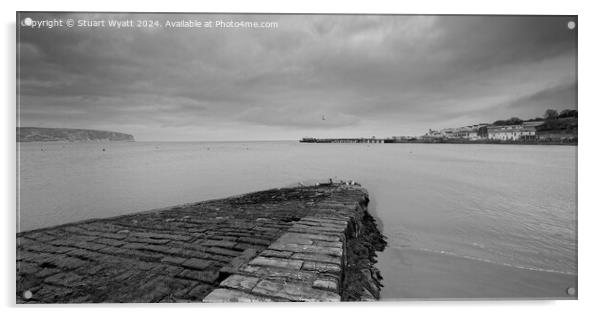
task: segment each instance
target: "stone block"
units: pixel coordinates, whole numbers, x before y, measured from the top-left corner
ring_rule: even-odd
[[[280,229],[276,228],[266,227],[262,226],[258,226],[252,229],[254,230],[264,232],[275,232],[273,233],[280,231]]]
[[[74,248],[74,249],[66,253],[67,254],[72,257],[74,257],[85,260],[94,261],[103,260],[101,259],[105,256],[103,254],[96,252],[88,250],[78,248]]]
[[[177,277],[183,278],[200,281],[207,283],[213,283],[217,281],[219,277],[219,273],[217,271],[213,270],[207,270],[203,271],[197,270],[191,270],[185,269],[179,273]]]
[[[202,270],[206,269],[211,265],[210,261],[194,258],[190,258],[182,263],[181,265],[185,267],[198,270]]]
[[[291,233],[312,234],[317,235],[329,236],[338,238],[339,240],[343,240],[345,237],[344,233],[342,232],[327,231],[314,229],[310,228],[312,227],[291,227],[287,232]]]
[[[286,237],[292,239],[296,238],[303,239],[310,239],[314,241],[329,241],[333,242],[337,241],[341,241],[341,238],[340,238],[336,236],[319,234],[303,233],[298,233],[288,232],[281,236],[282,237]]]
[[[207,248],[206,252],[223,256],[237,257],[238,256],[242,253],[241,252],[236,250],[231,249],[227,249],[219,247],[212,247],[208,249]]]
[[[56,237],[42,232],[38,232],[36,233],[30,233],[28,236],[29,238],[34,239],[41,242],[48,242],[53,240],[57,238]]]
[[[42,279],[60,272],[60,270],[59,269],[49,268],[45,268],[35,273],[35,276]]]
[[[135,249],[126,249],[127,243],[123,248],[113,247],[109,246],[98,251],[106,254],[118,256],[131,257],[138,259],[136,260],[151,261],[158,261],[165,256],[161,254],[143,251],[139,251]]]
[[[167,295],[174,292],[178,289],[185,286],[185,284],[179,283],[183,280],[176,280],[168,278],[164,276],[159,276],[151,280],[142,284],[131,292],[127,293],[126,299],[123,301],[138,302],[144,303],[147,302],[157,302]]]
[[[167,256],[162,259],[161,258],[161,262],[167,263],[174,264],[178,265],[183,263],[183,262],[187,260],[187,258],[177,257],[169,256]]]
[[[111,238],[99,238],[94,241],[97,243],[104,244],[112,246],[118,247],[124,244],[126,242]]]
[[[309,245],[313,244],[313,240],[296,235],[287,234],[283,234],[276,242],[281,243],[291,243],[298,244]]]
[[[141,238],[160,239],[167,239],[181,241],[189,241],[192,237],[190,236],[186,236],[175,234],[155,233],[149,232],[136,232],[129,234],[132,236],[136,236]]]
[[[230,276],[220,283],[220,287],[225,287],[237,289],[247,291],[251,291],[255,285],[259,282],[260,278],[245,276],[236,274]]]
[[[58,255],[53,257],[51,263],[60,268],[65,269],[74,269],[78,268],[87,264],[89,262],[72,257],[62,255]]]
[[[97,236],[109,239],[123,240],[129,235],[126,233],[114,233],[105,232],[101,233],[98,233]]]
[[[341,272],[341,268],[339,265],[335,264],[316,262],[307,261],[303,263],[303,269],[306,270],[329,273],[338,274]]]
[[[317,246],[331,247],[338,248],[342,248],[343,246],[342,242],[338,241],[337,242],[323,241],[316,241],[315,244]]]
[[[320,278],[315,280],[312,285],[315,288],[321,289],[329,291],[334,291],[332,292],[338,293],[339,289],[337,280],[333,278],[327,278],[329,279],[324,278]]]
[[[205,253],[201,254],[197,254],[194,256],[198,256],[200,258],[213,261],[219,262],[223,264],[227,264],[231,262],[232,260],[232,256],[227,256],[215,254]]]
[[[227,241],[232,242],[236,241],[238,237],[234,236],[228,236],[228,231],[221,230],[216,234],[218,235],[210,235],[206,237],[207,240],[220,241]]]
[[[219,240],[213,240],[209,239],[202,242],[202,245],[209,247],[218,247],[229,248],[233,248],[236,243],[235,241]]]
[[[47,303],[53,303],[60,302],[66,296],[73,293],[73,290],[67,288],[63,288],[54,286],[43,286],[37,291],[33,294],[32,299],[40,302]]]
[[[140,271],[132,269],[124,271],[123,272],[113,277],[113,280],[116,281],[121,282],[127,280],[132,279],[136,276],[141,273]]]
[[[287,251],[280,251],[268,249],[261,252],[261,255],[265,257],[272,257],[287,258],[292,256],[293,252]],[[296,259],[300,259],[302,258],[298,258]]]
[[[301,245],[288,243],[286,244],[279,243],[275,243],[271,245],[270,244],[269,249],[285,251],[313,253],[323,254],[341,257],[343,254],[343,248],[326,247],[311,245]]]
[[[339,213],[338,215],[334,215],[332,214],[328,215],[324,215],[313,217],[316,219],[320,220],[336,222],[343,223],[349,223],[352,219],[354,215],[343,215]]]
[[[235,290],[219,288],[212,292],[203,299],[203,302],[212,303],[218,303],[241,302],[269,302],[273,300],[267,298],[258,296]]]
[[[348,220],[339,218],[317,217],[307,217],[303,219],[303,221],[312,222],[316,222],[325,225],[325,224],[335,226],[342,227],[346,227],[348,224]]]
[[[232,248],[235,250],[239,251],[243,251],[247,249],[253,249],[260,250],[266,247],[264,246],[255,244],[251,244],[239,242]]]
[[[333,256],[329,255],[313,253],[296,253],[291,256],[291,258],[296,259],[313,261],[329,263],[334,264],[338,264],[340,265],[342,261],[342,257]]]
[[[303,220],[296,223],[294,224],[299,225],[322,227],[327,228],[339,231],[344,231],[347,227],[347,223],[343,224],[335,224],[327,222],[314,221],[310,220]]]
[[[269,245],[271,242],[271,240],[259,238],[251,237],[239,237],[237,240],[237,241],[246,243],[258,245],[265,246]]]
[[[249,262],[249,264],[253,265],[266,266],[289,269],[298,270],[302,268],[303,262],[302,260],[289,259],[281,258],[267,257],[259,256]]]
[[[318,289],[313,288],[309,285],[303,283],[281,282],[266,280],[261,280],[252,291],[252,293],[287,299],[293,301],[321,302],[319,301],[329,302],[340,301],[340,297],[338,294]]]
[[[38,253],[28,251],[24,250],[18,249],[16,253],[16,260],[18,261],[23,260],[28,261],[37,256],[38,256]]]
[[[151,238],[131,237],[131,236],[127,238],[127,242],[138,243],[148,245],[164,245],[170,242],[172,240],[166,239],[155,239]]]
[[[44,279],[44,282],[49,284],[58,285],[69,288],[72,287],[76,286],[78,282],[82,280],[81,276],[71,272],[66,272],[68,273],[61,273],[55,274]]]
[[[338,234],[343,232],[345,230],[341,229],[332,227],[317,226],[313,226],[298,224],[296,223],[293,227],[293,228],[298,229],[304,229],[314,231],[319,233],[324,232],[334,234]]]
[[[239,256],[234,258],[232,261],[225,265],[220,269],[220,273],[223,273],[228,275],[236,273],[242,265],[246,264],[249,261],[257,255],[257,250],[250,248],[242,252]]]
[[[266,266],[261,266],[247,265],[242,268],[241,271],[242,272],[259,277],[268,278],[280,278],[293,279],[303,281],[309,281],[315,278],[315,273],[301,270],[295,270],[278,268]]]
[[[41,269],[38,265],[27,262],[20,262],[18,263],[17,264],[17,273],[20,274],[26,275],[35,273]]]
[[[107,245],[93,242],[80,242],[73,245],[75,247],[89,250],[93,251],[97,251],[99,250],[107,247]]]

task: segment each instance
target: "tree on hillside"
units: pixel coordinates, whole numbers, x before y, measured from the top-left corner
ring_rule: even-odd
[[[544,118],[547,120],[551,120],[559,118],[558,117],[558,112],[556,110],[552,109],[547,109],[544,115]]]
[[[507,121],[508,125],[518,125],[522,124],[523,121],[519,118],[517,117],[513,117],[508,120]]]
[[[494,122],[493,125],[497,126],[510,125],[519,125],[523,123],[523,122],[524,121],[517,117],[512,117],[512,118],[505,120],[499,120]]]
[[[559,113],[558,118],[571,118],[569,117],[577,118],[578,115],[577,110],[565,109]]]

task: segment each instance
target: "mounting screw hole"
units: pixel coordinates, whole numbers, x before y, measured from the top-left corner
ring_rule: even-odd
[[[572,30],[576,27],[576,23],[574,21],[570,21],[567,23],[567,27],[571,30]]]
[[[571,296],[574,296],[576,293],[576,289],[573,287],[569,287],[567,290],[567,294]]]
[[[23,292],[23,298],[27,300],[31,299],[33,295],[31,291],[27,290]]]

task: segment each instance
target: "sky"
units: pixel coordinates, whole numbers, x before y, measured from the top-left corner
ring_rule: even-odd
[[[526,119],[544,116],[545,109],[577,109],[577,27],[570,29],[567,24],[577,18],[568,16],[477,16],[321,15],[102,14],[28,13],[18,17],[41,21],[49,19],[98,20],[157,20],[162,28],[67,27],[39,28],[19,24],[17,42],[18,126],[100,129],[128,133],[140,141],[282,140],[306,137],[383,137],[424,134],[427,130],[470,125],[515,117]],[[166,28],[164,22],[182,20],[278,22],[276,28]]]

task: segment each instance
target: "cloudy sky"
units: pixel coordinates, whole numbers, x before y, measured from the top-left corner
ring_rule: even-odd
[[[27,14],[33,19],[155,19],[160,21],[190,19],[205,21],[221,20],[279,22],[276,29],[205,28],[189,29],[159,28],[147,29],[81,28],[42,28],[20,27],[18,40],[19,62],[18,73],[20,126],[60,127],[102,129],[131,133],[139,140],[256,140],[297,139],[303,137],[386,137],[396,135],[422,135],[428,130],[468,125],[516,116],[526,118],[541,116],[546,109],[576,108],[576,62],[577,30],[566,27],[573,17],[438,16],[209,15]]]

